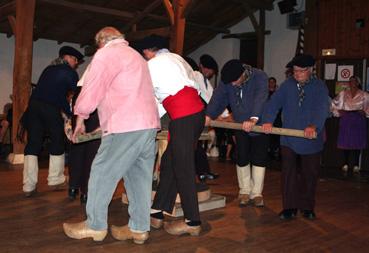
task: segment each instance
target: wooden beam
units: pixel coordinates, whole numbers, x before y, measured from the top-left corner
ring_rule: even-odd
[[[17,2],[14,1],[10,2],[1,6],[0,7],[0,20],[4,20],[5,19],[10,15],[14,15],[16,8],[16,3]]]
[[[174,25],[174,12],[172,4],[170,1],[171,0],[163,0],[163,3],[165,7],[167,14],[169,18],[170,24],[173,25]]]
[[[13,35],[16,36],[16,21],[14,16],[10,15],[8,17],[8,21],[10,25]]]
[[[265,41],[265,11],[264,9],[260,9],[259,12],[259,29],[257,33],[257,38],[258,36],[257,43],[257,66],[258,68],[263,69],[264,67],[264,61]]]
[[[185,30],[185,26],[186,22],[184,17],[183,19],[183,14],[186,7],[189,4],[190,0],[173,0],[174,20],[174,26],[172,26],[171,39],[170,48],[172,52],[176,53],[181,55],[183,53],[183,49]]]
[[[15,49],[13,79],[13,125],[12,129],[13,147],[13,152],[16,154],[23,154],[24,150],[24,145],[16,141],[16,134],[19,120],[26,108],[28,104],[31,88],[32,61],[33,45],[33,29],[35,8],[36,0],[16,0],[16,26]]]
[[[162,0],[156,0],[154,1],[146,7],[143,11],[138,14],[122,29],[124,33],[125,32],[128,31],[133,25],[138,23],[139,22],[144,18],[151,12],[155,9],[161,4]]]
[[[136,41],[142,39],[147,36],[154,34],[159,35],[165,37],[169,37],[170,35],[170,27],[162,27],[164,28],[159,28],[144,30],[133,32],[127,33],[126,35],[126,39],[127,37],[128,41]]]
[[[274,0],[256,0],[258,1],[250,0],[230,0],[233,2],[239,4],[248,4],[251,8],[256,9],[261,9],[268,10],[270,11],[274,9],[274,3],[273,5]]]
[[[240,39],[249,39],[257,37],[257,33],[255,32],[246,32],[244,33],[238,33],[223,35],[222,38],[223,39],[235,38]],[[264,31],[264,35],[268,35],[272,33],[271,32],[269,29],[268,31]]]
[[[197,4],[198,0],[191,0],[186,7],[183,13],[183,18],[187,19],[194,6],[196,6],[196,2]]]
[[[75,3],[63,0],[57,0],[59,1],[51,0],[38,0],[39,2],[44,3],[56,5],[74,9],[76,11],[87,11],[99,14],[103,14],[126,20],[128,19],[132,19],[136,16],[129,12],[106,8],[90,5]],[[206,25],[196,23],[188,21],[186,24],[194,28],[200,29],[204,29],[209,30],[220,33],[230,33],[229,29],[227,29]],[[147,14],[147,17],[160,21],[164,22],[168,22],[168,17],[152,14]]]

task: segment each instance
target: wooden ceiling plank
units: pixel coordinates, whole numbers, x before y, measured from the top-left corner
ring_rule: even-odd
[[[187,5],[185,9],[184,10],[183,14],[183,18],[188,18],[189,15],[191,11],[194,7],[198,1],[196,0],[191,0]]]
[[[10,25],[13,35],[16,36],[16,20],[14,16],[13,15],[9,15],[8,17],[8,21]]]
[[[163,3],[165,7],[167,14],[169,18],[170,24],[173,25],[174,25],[174,12],[172,4],[170,1],[171,0],[163,0]]]
[[[146,17],[147,15],[155,9],[161,4],[162,0],[155,0],[149,5],[141,12],[134,17],[123,29],[122,28],[123,32],[129,31],[128,30],[135,24],[136,24]]]
[[[5,19],[10,15],[15,15],[16,5],[15,1],[11,1],[13,2],[10,2],[1,6],[0,9],[0,20],[4,20]]]
[[[272,10],[274,9],[274,5],[273,4],[274,0],[256,0],[258,1],[250,0],[230,0],[235,3],[242,4],[246,3],[253,8],[256,9]]]
[[[170,35],[170,27],[164,27],[160,28],[150,29],[138,31],[127,33],[126,36],[129,41],[136,41],[142,39],[147,36],[154,34],[159,35],[165,37],[169,37]]]
[[[109,15],[112,16],[121,18],[130,19],[134,18],[134,14],[130,12],[118,10],[107,8],[91,5],[75,3],[69,1],[61,0],[56,1],[54,0],[37,0],[40,2],[55,5],[62,6],[68,8],[74,9],[76,11],[87,11],[96,13]]]

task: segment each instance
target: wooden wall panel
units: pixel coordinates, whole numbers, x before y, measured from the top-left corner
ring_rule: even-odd
[[[318,51],[321,55],[321,50],[325,48],[336,48],[336,58],[345,58],[349,59],[354,58],[365,58],[369,57],[369,1],[365,0],[357,0],[353,1],[349,0],[320,0],[318,8],[319,13],[318,40]],[[363,28],[356,27],[356,21],[359,19],[363,19],[365,23]]]

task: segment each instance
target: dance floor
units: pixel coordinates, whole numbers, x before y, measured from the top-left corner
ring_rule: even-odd
[[[85,208],[77,201],[68,200],[66,191],[53,192],[49,189],[46,182],[47,172],[47,160],[40,164],[38,194],[31,198],[25,198],[22,193],[22,166],[12,166],[4,162],[0,162],[0,252],[71,252],[75,253],[116,252],[123,253],[144,252],[194,252],[198,253],[213,252],[230,253],[237,252],[369,252],[369,184],[364,180],[342,180],[336,177],[326,177],[318,183],[316,209],[317,219],[313,221],[307,220],[300,216],[290,221],[281,221],[277,215],[281,209],[280,180],[280,173],[275,164],[268,168],[265,180],[264,198],[266,206],[262,209],[251,206],[240,208],[237,201],[237,182],[234,164],[230,162],[221,162],[211,159],[210,164],[213,170],[220,174],[220,178],[209,182],[212,192],[226,197],[226,207],[201,213],[203,229],[199,237],[169,235],[163,230],[152,230],[148,241],[143,245],[137,245],[130,241],[116,241],[109,233],[103,242],[94,242],[90,239],[74,240],[66,237],[62,230],[62,222],[77,222],[85,219]],[[120,183],[109,208],[109,225],[124,225],[128,222],[127,206],[120,201],[124,185]]]

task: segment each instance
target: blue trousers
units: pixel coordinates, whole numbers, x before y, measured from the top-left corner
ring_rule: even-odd
[[[107,229],[108,207],[118,183],[123,178],[125,187],[129,202],[128,212],[130,217],[128,225],[132,230],[143,231],[150,231],[150,214],[152,183],[153,169],[155,157],[155,145],[156,129],[149,129],[138,131],[115,134],[111,134],[102,138],[101,144],[97,154],[92,164],[88,186],[88,195],[86,209],[88,226],[95,230],[102,230]]]

